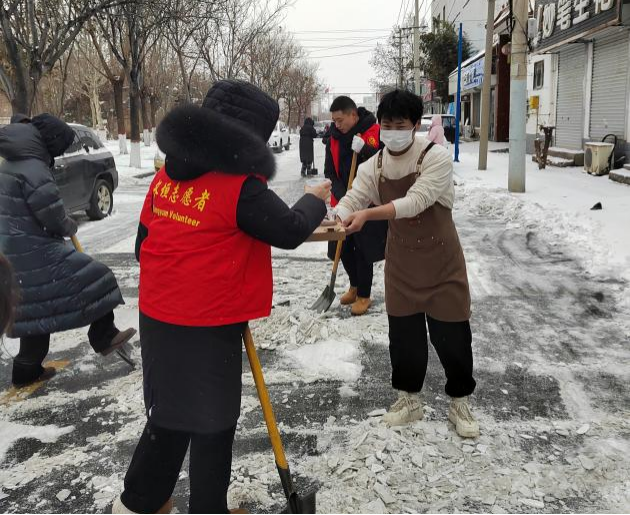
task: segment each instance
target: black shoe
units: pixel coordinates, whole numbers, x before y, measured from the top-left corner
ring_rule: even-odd
[[[20,388],[28,386],[38,382],[42,382],[50,379],[55,376],[57,371],[54,367],[44,367],[42,372],[37,378],[24,382],[16,383],[18,382],[13,382],[13,384],[16,388]]]
[[[110,346],[100,352],[101,356],[106,356],[117,350],[130,340],[135,335],[137,331],[132,328],[126,329],[128,330],[118,332],[118,333],[111,341]]]

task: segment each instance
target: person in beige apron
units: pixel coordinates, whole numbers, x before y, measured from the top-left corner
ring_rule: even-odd
[[[423,418],[421,393],[428,364],[427,324],[432,343],[446,374],[445,392],[451,397],[448,417],[460,436],[472,438],[479,436],[479,426],[472,413],[468,401],[476,386],[473,374],[472,336],[470,326],[470,295],[464,255],[452,217],[454,194],[452,162],[448,151],[424,138],[414,136],[422,114],[422,100],[410,92],[395,90],[385,95],[378,107],[377,117],[381,127],[381,140],[387,147],[361,166],[352,188],[337,206],[337,214],[351,234],[358,231],[367,220],[389,220],[389,228],[385,258],[385,300],[389,323],[390,353],[392,369],[392,385],[399,393],[398,399],[382,419],[390,425],[403,425]],[[366,209],[371,203],[379,207]]]

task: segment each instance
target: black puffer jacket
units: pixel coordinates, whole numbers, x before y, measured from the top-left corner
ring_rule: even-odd
[[[314,127],[314,121],[310,118],[306,118],[300,132],[300,141],[299,145],[300,155],[300,160],[302,163],[309,164],[313,163],[314,159],[314,153],[313,144],[314,140],[317,136],[317,132]]]
[[[84,326],[107,314],[123,301],[114,275],[106,266],[93,260],[88,255],[76,252],[71,243],[63,239],[74,234],[77,229],[76,223],[68,217],[49,166],[52,160],[39,130],[31,124],[12,124],[0,129],[0,156],[6,160],[0,161],[0,251],[6,255],[13,265],[20,288],[21,301],[18,307],[16,320],[11,332],[12,337],[47,334]]]

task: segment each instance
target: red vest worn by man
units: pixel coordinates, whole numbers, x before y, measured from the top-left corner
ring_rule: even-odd
[[[169,179],[163,167],[156,175],[145,200],[140,220],[148,229],[148,236],[142,244],[140,255],[139,307],[143,314],[166,323],[185,326],[220,326],[268,316],[271,310],[272,298],[271,246],[249,236],[238,228],[236,218],[237,205],[242,186],[248,176],[211,172],[189,181],[176,181]]]
[[[359,136],[364,140],[365,144],[377,149],[379,148],[380,128],[379,124],[373,124],[370,128]],[[337,177],[341,178],[339,167],[339,141],[331,136],[330,141],[330,148],[335,172]],[[337,205],[340,199],[336,199],[334,195],[331,194],[331,206],[333,207]]]

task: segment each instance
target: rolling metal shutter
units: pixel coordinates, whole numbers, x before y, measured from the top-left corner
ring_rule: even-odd
[[[593,60],[593,70],[590,121],[590,138],[595,141],[600,141],[607,134],[612,133],[625,140],[627,115],[626,106],[628,75],[629,43],[628,31],[623,31],[601,38],[597,38],[594,43]]]
[[[570,44],[558,54],[558,81],[556,127],[556,146],[571,149],[582,149],[582,143],[584,128],[584,88],[587,56],[585,44]]]

